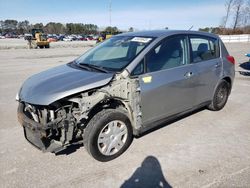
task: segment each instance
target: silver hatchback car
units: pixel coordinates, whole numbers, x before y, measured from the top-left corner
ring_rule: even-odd
[[[165,31],[152,31],[128,33],[117,35],[93,48],[75,60],[65,65],[59,66],[32,76],[24,82],[17,96],[19,102],[18,113],[18,119],[24,129],[24,135],[29,142],[43,151],[58,152],[73,144],[82,143],[91,156],[100,161],[109,161],[121,155],[130,145],[134,137],[165,122],[181,116],[198,108],[205,107],[213,111],[221,110],[226,103],[232,87],[235,71],[234,65],[235,61],[233,57],[229,55],[223,43],[217,35],[207,33],[191,31]]]

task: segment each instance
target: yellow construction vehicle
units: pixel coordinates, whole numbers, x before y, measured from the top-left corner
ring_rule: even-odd
[[[101,32],[99,37],[97,39],[97,43],[102,42],[107,39],[111,38],[113,35],[119,34],[122,32],[117,32],[113,33],[102,31],[104,32]]]
[[[28,41],[28,45],[29,49],[34,48],[48,48],[50,47],[49,42],[48,40],[47,42],[47,35],[45,34],[44,33],[42,29],[32,29],[31,32],[31,34],[26,34],[24,39]]]
[[[97,39],[96,43],[97,42],[98,43],[102,42],[107,39],[111,38],[113,36],[111,34],[105,35],[107,34],[101,34]]]

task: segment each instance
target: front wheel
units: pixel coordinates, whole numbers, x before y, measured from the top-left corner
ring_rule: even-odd
[[[221,80],[216,89],[214,94],[213,99],[208,107],[208,109],[212,110],[213,111],[218,111],[222,109],[225,105],[228,99],[228,97],[230,93],[230,85],[227,81],[223,80]]]
[[[131,124],[129,119],[124,110],[118,109],[105,109],[98,113],[91,119],[86,128],[84,134],[84,146],[90,155],[92,156],[97,160],[103,162],[109,161],[114,159],[121,155],[129,146],[133,140],[133,136]]]

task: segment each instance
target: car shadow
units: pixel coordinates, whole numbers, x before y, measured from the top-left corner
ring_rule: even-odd
[[[150,133],[160,129],[167,126],[179,121],[189,116],[197,113],[207,109],[206,107],[201,107],[203,108],[199,108],[185,114],[174,118],[170,120],[167,120],[160,124],[156,126],[151,128],[148,130],[141,133],[134,138],[139,138],[144,136]]]
[[[68,146],[64,149],[54,154],[57,156],[62,155],[67,155],[71,154],[75,152],[80,148],[84,146],[83,145],[81,142],[80,144],[76,144]]]
[[[160,124],[159,125],[141,133],[138,135],[134,137],[138,139],[148,134],[164,127],[176,122],[189,116],[193,114],[197,113],[206,109],[206,107],[203,107],[190,112],[178,117],[167,121],[163,121],[165,122]],[[75,152],[80,148],[84,146],[83,143],[75,143],[77,144],[70,145],[68,146],[64,149],[55,153],[56,156],[61,155],[69,155]]]
[[[163,174],[160,163],[159,162],[156,157],[152,156],[149,156],[145,158],[140,167],[138,167],[129,179],[124,182],[121,186],[121,188],[166,188],[170,188],[172,187],[166,180]]]

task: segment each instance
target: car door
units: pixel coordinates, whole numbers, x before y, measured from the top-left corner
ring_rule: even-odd
[[[222,72],[222,61],[220,57],[219,40],[214,38],[202,36],[199,36],[191,35],[190,38],[191,63],[194,64],[197,71],[197,75],[196,88],[197,92],[195,104],[198,105],[200,104],[211,100],[213,96],[214,90],[216,86],[216,85],[220,79]]]
[[[194,86],[196,70],[194,69],[194,65],[188,63],[189,59],[188,50],[188,38],[182,35],[180,36],[173,36],[165,39],[153,48],[145,57],[144,63],[145,67],[145,73],[139,76],[139,79],[141,91],[141,102],[142,118],[143,124],[153,123],[154,122],[177,113],[184,111],[193,107],[194,98],[196,92]]]

